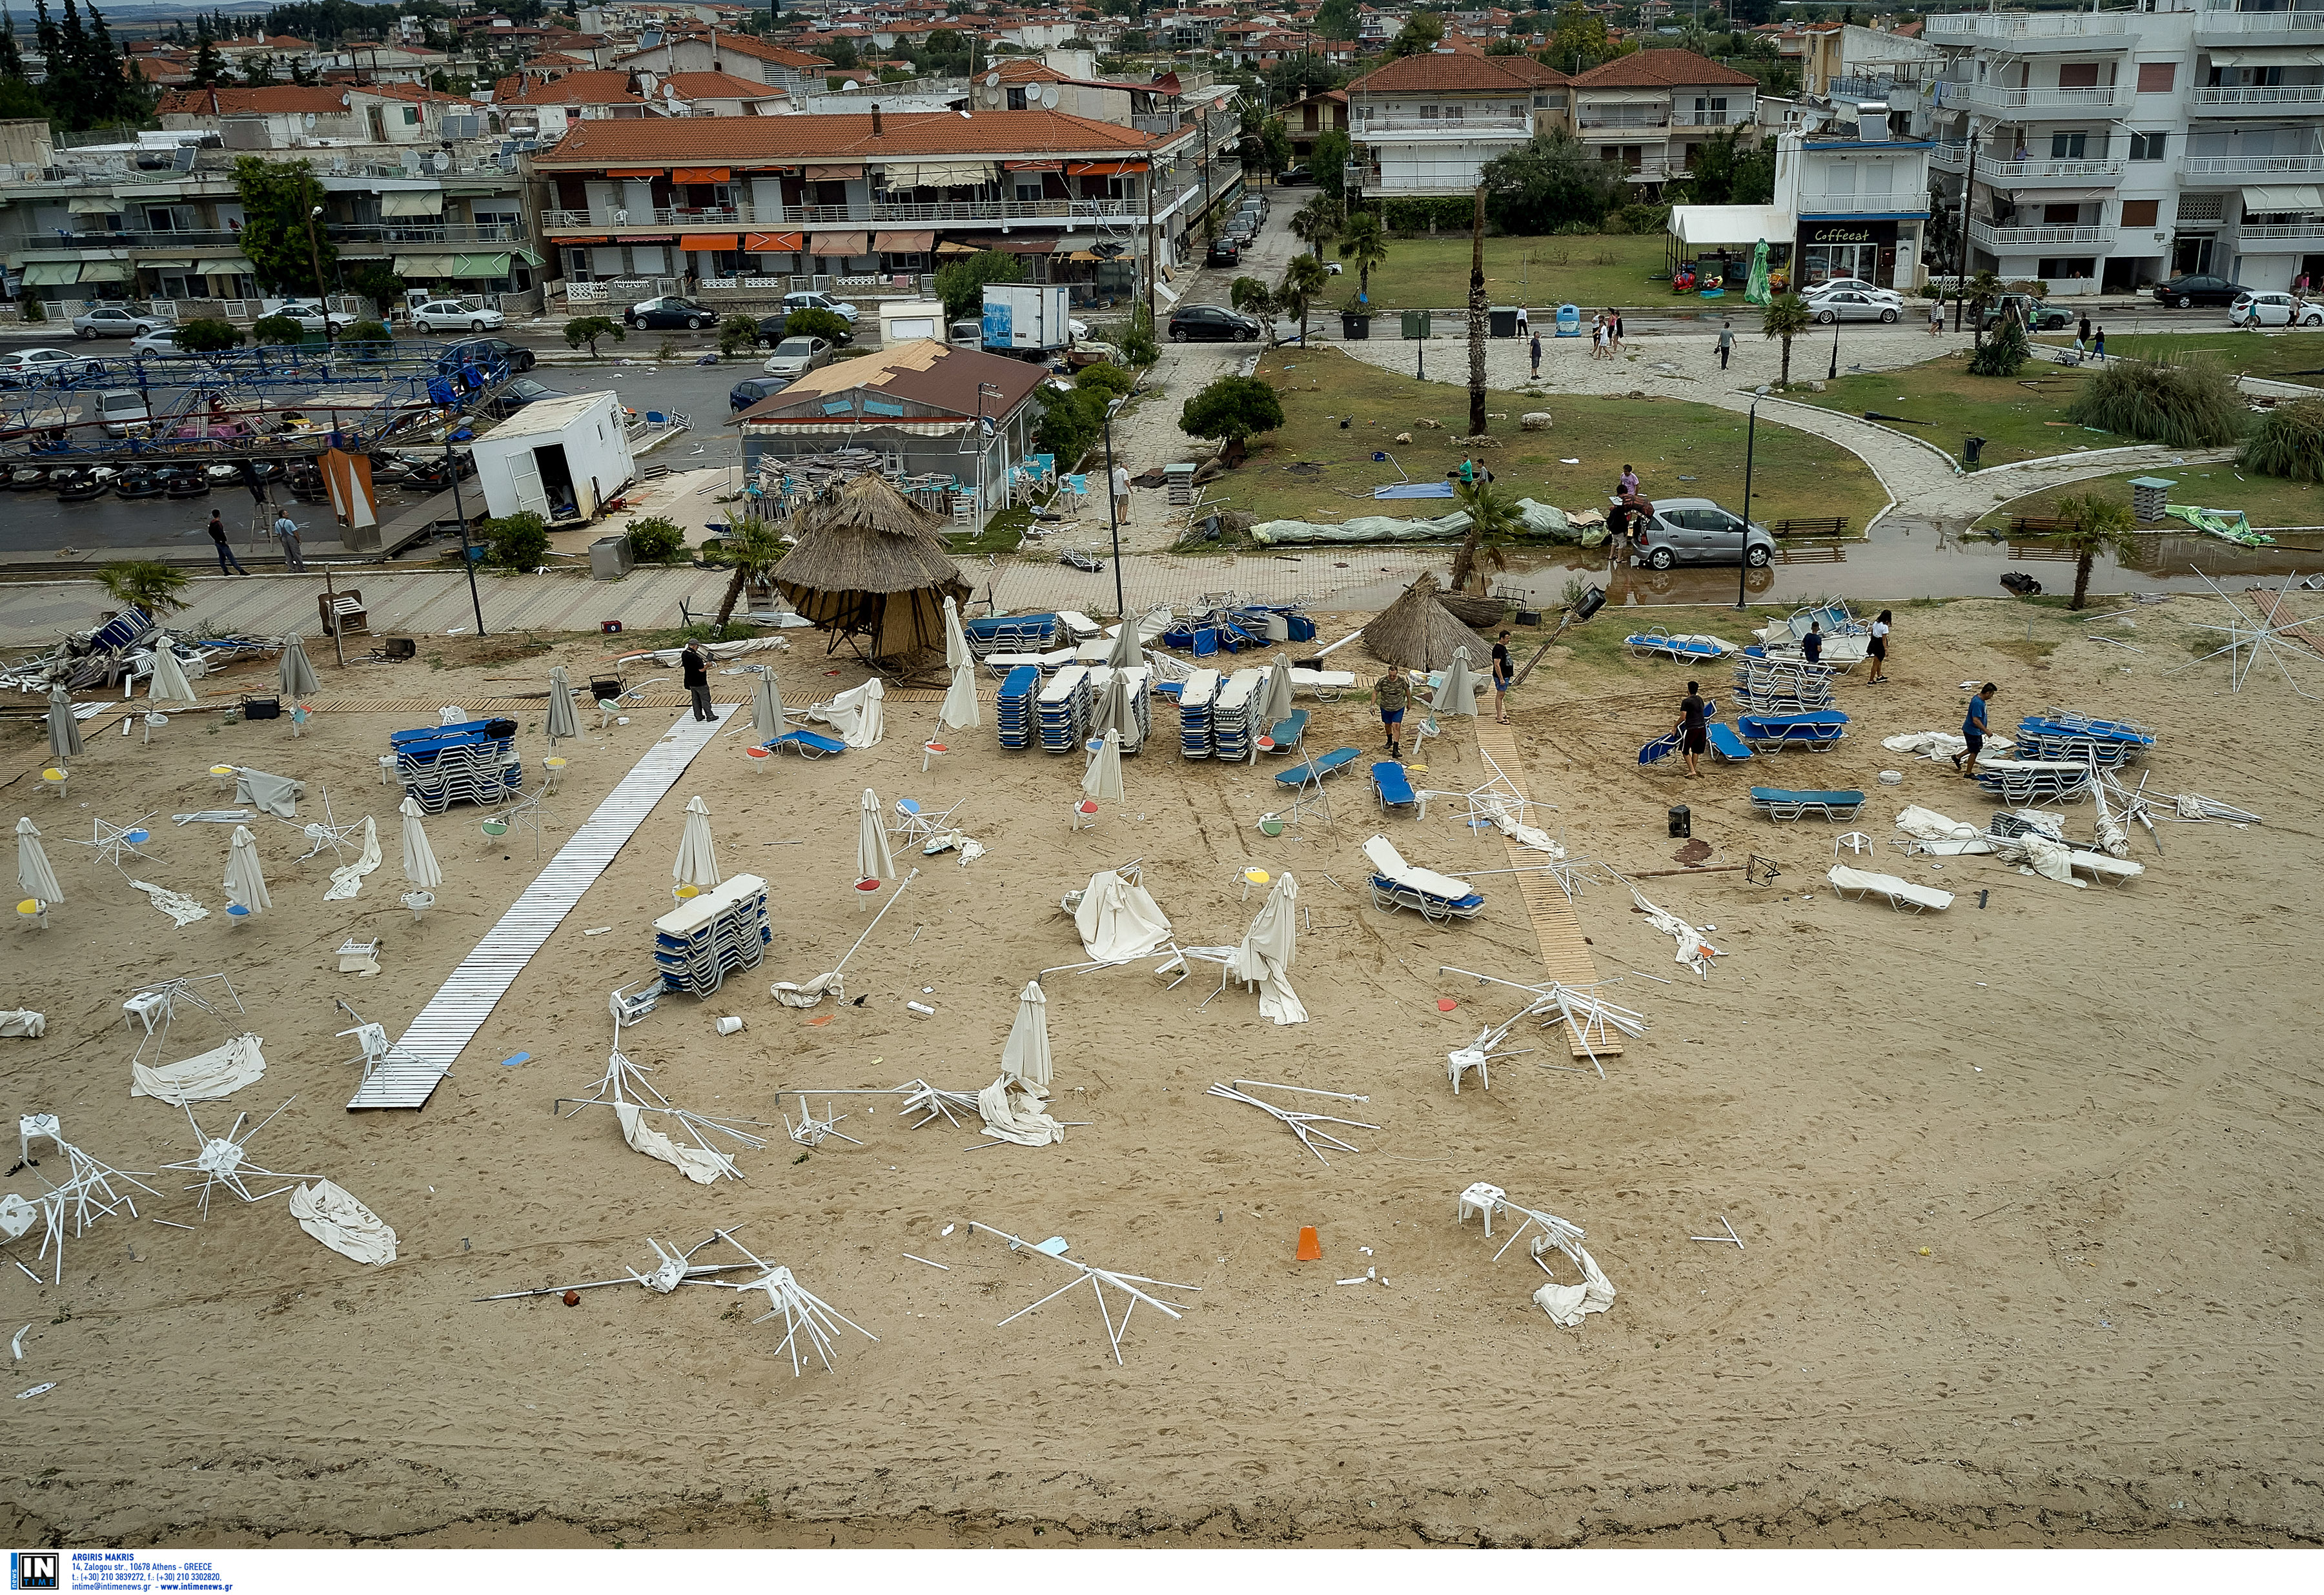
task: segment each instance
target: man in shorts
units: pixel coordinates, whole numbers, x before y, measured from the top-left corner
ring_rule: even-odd
[[[1374,685],[1375,702],[1385,729],[1387,749],[1391,758],[1400,758],[1401,724],[1409,704],[1410,691],[1407,679],[1400,667],[1392,666]]]
[[[1514,670],[1508,644],[1511,632],[1503,629],[1499,634],[1491,650],[1492,686],[1496,695],[1496,717],[1499,724],[1508,724],[1506,699],[1511,686]]]
[[[1962,754],[1953,756],[1952,762],[1969,779],[1974,779],[1977,762],[1987,735],[1988,724],[1987,705],[1997,691],[1996,683],[1987,682],[1970,699],[1961,730],[1967,745]]]
[[[1683,699],[1681,718],[1674,729],[1679,733],[1686,776],[1691,779],[1699,777],[1699,758],[1707,749],[1707,705],[1701,696],[1699,680],[1689,680],[1686,696]]]

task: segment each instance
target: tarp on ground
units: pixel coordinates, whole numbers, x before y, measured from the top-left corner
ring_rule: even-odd
[[[1457,512],[1434,519],[1408,519],[1383,516],[1358,516],[1336,524],[1289,520],[1263,521],[1250,528],[1251,539],[1262,545],[1298,543],[1362,544],[1366,543],[1454,541],[1466,532],[1470,521],[1465,512]],[[1517,502],[1524,530],[1518,536],[1554,542],[1592,546],[1605,539],[1603,526],[1576,527],[1563,510],[1527,498]]]

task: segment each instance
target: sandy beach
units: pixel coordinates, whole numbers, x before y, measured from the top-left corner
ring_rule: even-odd
[[[1454,1096],[1444,1056],[1520,1004],[1440,964],[1537,982],[1544,954],[1511,877],[1478,875],[1486,911],[1447,928],[1374,907],[1359,850],[1375,831],[1436,871],[1508,870],[1504,843],[1434,803],[1425,818],[1379,816],[1360,770],[1383,745],[1368,701],[1314,702],[1307,747],[1360,751],[1331,788],[1334,831],[1301,844],[1260,835],[1277,767],[1183,761],[1169,705],[1094,829],[1070,827],[1081,760],[1001,750],[988,717],[921,772],[939,695],[891,689],[882,743],[820,762],[747,759],[748,677],[713,675],[731,718],[548,940],[420,1112],[348,1113],[359,1074],[337,997],[398,1034],[595,805],[684,715],[670,679],[604,733],[587,708],[540,852],[464,805],[426,822],[446,880],[420,923],[399,906],[397,791],[379,780],[388,737],[453,703],[514,717],[530,788],[548,751],[538,699],[556,662],[586,683],[612,639],[436,639],[444,665],[318,666],[322,704],[309,730],[188,713],[143,741],[99,716],[62,798],[40,791],[40,724],[11,724],[4,790],[40,826],[67,895],[42,928],[9,927],[0,1003],[44,1010],[44,1037],[0,1039],[5,1102],[118,1167],[147,1172],[195,1153],[187,1111],[130,1094],[129,990],[171,975],[229,973],[269,1060],[264,1079],[192,1111],[208,1134],[295,1101],[250,1143],[266,1169],[330,1176],[395,1228],[398,1260],[365,1268],[302,1233],[280,1195],[197,1212],[183,1174],[144,1175],[164,1195],[70,1240],[52,1285],[32,1234],[0,1252],[0,1334],[31,1324],[13,1368],[16,1448],[0,1512],[18,1544],[2283,1544],[2321,1535],[2318,1047],[2300,946],[2323,850],[2319,707],[2260,672],[2236,696],[2207,632],[2220,605],[2183,596],[2100,627],[1999,599],[1901,607],[1890,685],[1844,680],[1845,742],[1684,777],[1636,753],[1673,721],[1688,669],[1627,658],[1611,613],[1568,637],[1511,702],[1524,782],[1572,854],[1618,869],[1728,954],[1698,981],[1616,884],[1591,883],[1573,901],[1605,993],[1648,1021],[1599,1080],[1547,1032]],[[1997,680],[1996,731],[2047,705],[2152,724],[2151,789],[2201,793],[2265,818],[2133,833],[2142,879],[2079,891],[1989,858],[1908,859],[1887,842],[1906,803],[1982,826],[1996,806],[1943,764],[1882,750],[1882,736],[1958,726],[1968,681]],[[1305,908],[1292,980],[1312,1019],[1278,1028],[1205,966],[1175,990],[1147,963],[1047,980],[1061,1145],[983,1148],[974,1127],[908,1129],[896,1097],[809,1097],[864,1144],[792,1145],[800,1089],[991,1084],[1026,980],[1082,954],[1060,897],[1131,859],[1185,944],[1234,944],[1261,903],[1242,871],[1292,871]],[[606,994],[647,974],[688,797],[707,801],[723,867],[771,882],[774,945],[712,1000],[669,996],[622,1044],[674,1102],[776,1127],[735,1181],[703,1187],[626,1148],[608,1111],[553,1112],[600,1076],[613,1037]],[[478,1304],[492,1294],[619,1277],[725,1227],[866,1331],[797,1379],[757,1297],[698,1286]],[[877,910],[853,889],[860,792],[955,812],[985,857],[932,856],[846,969],[847,1002],[786,1010],[767,987],[827,970]],[[1574,1330],[1531,1303],[1540,1269],[1455,1219],[1457,1194],[1480,1180],[1578,1224],[1618,1296]],[[220,884],[230,827],[171,819],[212,805],[218,762],[304,779],[299,822],[254,821],[275,908],[230,927]],[[1111,1268],[1201,1287],[1177,1321],[1139,1306],[1116,1360],[1087,1288],[999,1327],[1070,1275],[972,1230],[973,1220]],[[1357,1152],[1320,1163],[1262,1113],[1204,1094],[1238,1077],[1359,1094]],[[1943,914],[1840,899],[1822,880],[1840,831],[1868,834],[1880,869],[1960,894]],[[385,860],[352,902],[323,902],[332,856],[296,862],[326,787],[336,816],[376,816]],[[127,872],[203,900],[212,916],[179,930],[76,837],[147,815],[155,838]],[[1750,784],[1862,788],[1872,800],[1850,825],[1755,817]],[[772,659],[793,710],[865,678],[807,632]],[[1418,781],[1459,791],[1486,779],[1473,726],[1449,718]],[[1685,802],[1713,866],[1772,859],[1778,879],[1679,871],[1665,811]],[[337,973],[346,936],[382,938],[378,976]],[[177,1019],[174,1056],[234,1033],[198,1011]],[[272,687],[272,665],[199,684],[217,696]],[[1740,641],[1730,613],[1656,613]]]

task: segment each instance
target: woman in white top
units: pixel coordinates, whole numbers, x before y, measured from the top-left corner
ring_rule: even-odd
[[[1596,323],[1594,333],[1595,344],[1594,357],[1602,359],[1610,357],[1610,328],[1601,317]]]
[[[1868,652],[1871,666],[1867,684],[1879,683],[1885,680],[1885,667],[1889,650],[1889,638],[1891,631],[1891,611],[1883,610],[1873,623]]]

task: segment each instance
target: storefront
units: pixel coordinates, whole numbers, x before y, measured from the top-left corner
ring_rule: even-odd
[[[1897,285],[1901,257],[1904,281],[1910,287],[1913,237],[1900,230],[1914,226],[1893,217],[1875,219],[1860,217],[1819,218],[1802,217],[1798,234],[1800,272],[1795,287],[1803,290],[1832,279],[1856,278],[1889,289]]]

